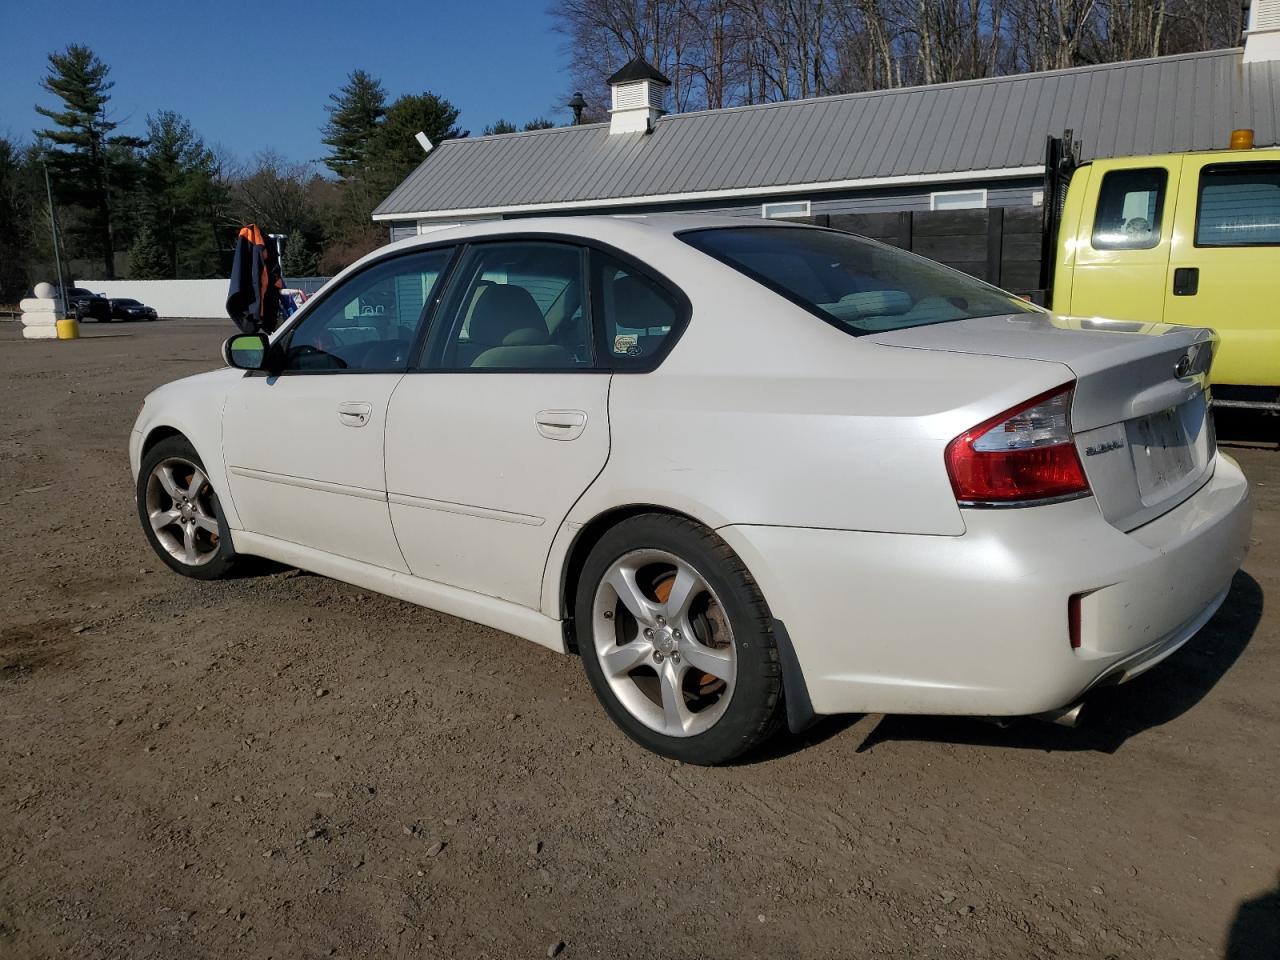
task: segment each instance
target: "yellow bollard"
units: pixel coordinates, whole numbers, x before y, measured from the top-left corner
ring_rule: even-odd
[[[56,321],[57,335],[57,339],[64,340],[77,339],[80,335],[78,321],[74,318],[61,319]]]

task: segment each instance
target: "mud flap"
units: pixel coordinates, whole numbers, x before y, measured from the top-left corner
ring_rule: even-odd
[[[788,727],[792,733],[799,733],[809,728],[819,719],[812,706],[806,683],[785,625],[775,617],[772,621],[772,628],[781,667]]]

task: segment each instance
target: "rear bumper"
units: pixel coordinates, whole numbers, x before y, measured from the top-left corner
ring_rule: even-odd
[[[1096,684],[1126,680],[1158,663],[1193,636],[1220,605],[1247,551],[1251,517],[1247,483],[1235,462],[1219,454],[1211,480],[1176,509],[1127,534],[1106,523],[1092,499],[1021,510],[965,511],[966,533],[958,537],[899,535],[780,527],[730,526],[719,531],[753,571],[776,617],[785,622],[815,710],[821,714],[856,712],[925,713],[1013,716],[1049,712],[1071,703]],[[1081,593],[1081,647],[1071,649],[1067,614],[1069,597]]]

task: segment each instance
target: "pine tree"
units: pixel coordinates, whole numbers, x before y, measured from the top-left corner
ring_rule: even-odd
[[[446,99],[428,92],[420,95],[406,95],[399,98],[389,107],[370,144],[368,165],[371,181],[383,197],[424,159],[423,151],[416,138],[417,132],[424,132],[434,145],[449,139],[469,137],[469,131],[459,129],[456,124],[460,111]]]
[[[517,126],[513,123],[504,119],[499,120],[483,129],[482,135],[486,136],[512,133],[518,130]]]
[[[308,240],[306,234],[299,233],[296,240],[291,239],[286,247],[284,265],[288,278],[299,278],[316,276],[319,271],[319,258],[316,249]]]
[[[363,70],[355,70],[349,75],[348,82],[335,94],[330,94],[331,105],[325,105],[330,117],[322,129],[324,143],[333,149],[324,161],[325,165],[343,180],[357,178],[361,175],[368,156],[369,143],[386,113],[386,93],[380,82]]]
[[[0,137],[0,303],[15,303],[32,283],[28,275],[33,246],[44,238],[35,235],[38,208],[35,202],[38,195],[34,189],[33,177],[35,165],[29,149],[24,149],[4,137]]]
[[[109,119],[107,109],[113,82],[107,79],[109,68],[86,45],[71,44],[63,53],[49,53],[50,72],[40,86],[61,100],[62,109],[35,106],[37,112],[53,121],[53,128],[36,131],[38,135],[49,147],[49,163],[59,197],[63,202],[82,207],[86,212],[84,234],[87,247],[101,258],[106,278],[114,278],[114,242],[111,189],[118,179],[112,172],[112,162],[118,162],[143,143],[135,138],[110,135],[118,125]]]
[[[132,279],[164,279],[172,276],[170,265],[162,245],[158,243],[150,227],[144,223],[129,251],[129,271]]]
[[[147,118],[148,141],[142,160],[142,177],[145,188],[141,218],[164,256],[167,277],[203,275],[216,268],[215,252],[209,245],[213,225],[208,221],[209,210],[218,205],[216,194],[221,190],[215,179],[216,159],[185,118],[172,111],[161,111]]]
[[[552,121],[544,117],[537,117],[527,122],[523,127],[524,131],[532,131],[555,128],[556,124]]]

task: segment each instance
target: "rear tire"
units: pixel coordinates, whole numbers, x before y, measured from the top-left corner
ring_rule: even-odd
[[[580,578],[575,603],[578,645],[589,682],[612,720],[633,740],[652,751],[693,765],[725,764],[764,742],[778,730],[783,717],[781,669],[768,606],[749,571],[729,546],[712,531],[688,519],[660,514],[646,514],[626,519],[604,534],[588,555]]]
[[[204,580],[219,579],[230,576],[238,561],[218,499],[195,449],[185,437],[173,436],[160,441],[143,455],[136,491],[137,509],[144,533],[157,556],[172,570],[187,577]]]

